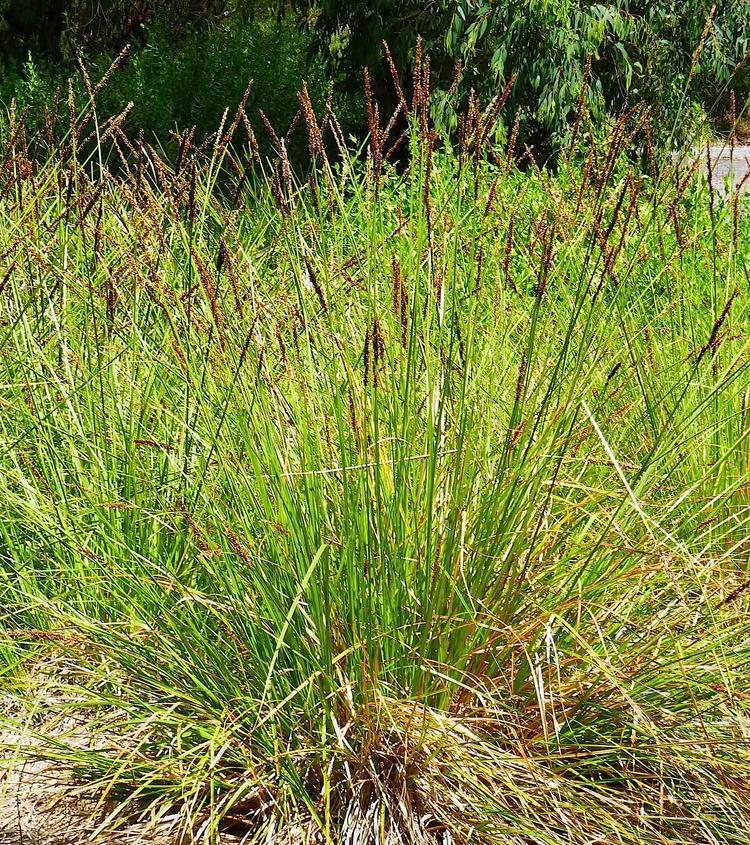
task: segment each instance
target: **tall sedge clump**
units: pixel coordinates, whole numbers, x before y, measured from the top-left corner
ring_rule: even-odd
[[[748,519],[746,222],[740,196],[708,195],[693,172],[636,174],[625,155],[629,137],[650,131],[642,113],[625,114],[601,149],[578,121],[576,145],[553,176],[517,145],[517,127],[501,150],[492,141],[509,89],[485,107],[472,95],[455,149],[430,123],[430,68],[420,44],[409,96],[398,87],[396,112],[385,121],[370,89],[368,151],[349,150],[329,106],[318,116],[304,87],[294,131],[307,130],[312,170],[296,174],[287,153],[290,137],[266,123],[277,157],[262,162],[249,129],[246,150],[230,146],[248,98],[205,147],[183,133],[174,167],[142,138],[133,143],[118,122],[91,147],[96,86],[50,157],[39,156],[17,122],[2,164],[0,255],[0,596],[0,678],[20,707],[42,678],[57,691],[39,728],[44,753],[65,760],[102,798],[101,828],[143,833],[149,826],[211,844],[231,836],[272,843],[626,843],[738,843],[748,840]],[[73,712],[95,740],[83,747],[55,733],[55,711]]]

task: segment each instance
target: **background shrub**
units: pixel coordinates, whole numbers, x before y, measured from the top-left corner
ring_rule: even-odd
[[[743,100],[750,92],[748,76],[743,63],[750,46],[750,3],[724,3],[715,9],[708,0],[652,2],[648,0],[615,0],[607,3],[584,0],[527,0],[521,4],[476,0],[461,0],[457,3],[434,3],[423,0],[384,0],[353,2],[338,0],[296,0],[297,10],[310,16],[320,49],[350,79],[350,68],[365,64],[379,68],[380,41],[387,40],[402,69],[411,63],[416,36],[421,34],[433,58],[432,68],[443,91],[450,87],[455,61],[465,62],[462,86],[465,94],[472,88],[488,98],[515,76],[507,113],[520,112],[524,139],[558,145],[569,133],[582,96],[595,123],[600,121],[644,100],[656,114],[664,137],[684,135],[691,127],[696,105],[716,118],[723,117],[731,89]],[[455,116],[444,110],[446,125],[455,127]],[[583,85],[588,58],[592,63],[588,85]]]

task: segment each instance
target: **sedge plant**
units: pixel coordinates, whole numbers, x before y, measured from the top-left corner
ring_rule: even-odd
[[[649,136],[646,114],[623,116],[604,147],[581,134],[554,176],[539,168],[527,152],[489,140],[503,97],[483,108],[472,98],[453,144],[436,136],[429,122],[429,71],[419,60],[409,101],[399,92],[398,116],[386,122],[370,100],[368,143],[352,149],[330,111],[316,115],[303,88],[297,131],[307,130],[311,163],[307,175],[292,171],[285,138],[268,127],[277,157],[261,159],[242,106],[202,148],[185,133],[174,165],[95,114],[96,91],[48,155],[35,157],[20,120],[12,128],[1,171],[0,299],[0,673],[15,719],[40,676],[55,689],[46,714],[75,714],[97,740],[84,748],[34,721],[44,752],[95,785],[102,800],[99,834],[152,821],[196,842],[349,843],[747,843],[750,839],[750,713],[747,549],[750,491],[747,227],[739,193],[724,198],[689,170],[654,162],[650,176],[632,168],[625,154],[634,139]],[[247,145],[229,142],[246,125]]]

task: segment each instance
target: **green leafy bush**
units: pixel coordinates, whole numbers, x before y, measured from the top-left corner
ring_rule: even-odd
[[[363,66],[382,67],[380,41],[387,40],[402,69],[411,61],[417,35],[421,35],[430,51],[438,87],[450,87],[455,61],[464,61],[463,91],[474,89],[487,97],[514,77],[509,113],[521,112],[525,137],[559,144],[569,132],[582,97],[592,119],[599,122],[642,100],[654,110],[664,137],[689,127],[694,103],[711,112],[724,107],[730,86],[743,98],[750,92],[747,75],[734,73],[750,48],[750,3],[724,3],[715,11],[707,0],[682,3],[675,0],[616,0],[612,2],[528,0],[523,3],[465,0],[455,3],[430,3],[420,0],[357,2],[298,0],[297,8],[309,17],[322,50],[351,78],[351,69]],[[588,60],[592,61],[588,83],[584,83]]]
[[[302,80],[306,78],[314,98],[318,103],[324,99],[327,85],[322,63],[308,60],[309,37],[298,32],[289,22],[263,21],[235,22],[208,31],[192,26],[176,49],[169,28],[161,23],[152,29],[144,46],[136,51],[123,69],[115,76],[105,90],[102,106],[103,112],[112,113],[122,108],[130,101],[134,103],[131,124],[163,138],[174,128],[198,127],[199,133],[213,132],[219,125],[224,109],[240,101],[250,79],[255,80],[249,112],[253,116],[261,107],[273,124],[286,129],[298,109],[296,94]],[[100,74],[106,70],[106,61],[99,60],[97,70]]]
[[[650,2],[623,0],[608,3],[568,0],[553,3],[537,0],[526,3],[522,15],[516,6],[479,0],[464,0],[458,6],[445,43],[450,53],[466,60],[470,84],[481,91],[516,76],[512,97],[526,112],[537,129],[559,140],[568,130],[582,95],[595,122],[643,100],[663,119],[662,130],[667,134],[679,134],[679,122],[687,117],[682,107],[685,93],[710,109],[725,91],[750,44],[750,5],[725,3],[715,15],[709,2]],[[590,79],[584,84],[586,60],[591,59]]]

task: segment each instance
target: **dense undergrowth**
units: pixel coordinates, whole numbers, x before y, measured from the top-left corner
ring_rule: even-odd
[[[379,843],[745,843],[750,841],[750,632],[748,628],[749,402],[748,226],[738,198],[707,189],[691,168],[633,171],[621,153],[647,124],[637,113],[617,124],[606,146],[590,145],[581,123],[577,147],[552,178],[512,148],[494,149],[485,138],[499,103],[469,108],[457,147],[441,145],[428,129],[426,82],[418,70],[408,114],[409,165],[399,173],[384,160],[393,139],[371,103],[369,148],[328,162],[323,149],[338,138],[334,115],[315,117],[304,94],[298,132],[306,126],[314,165],[306,182],[296,181],[278,137],[275,161],[227,145],[229,124],[202,150],[185,140],[174,169],[87,109],[50,158],[37,161],[20,125],[11,134],[2,164],[0,380],[0,649],[6,693],[23,702],[26,685],[43,672],[60,688],[50,707],[75,713],[102,735],[95,752],[50,745],[116,800],[109,826],[162,813],[206,843],[230,829],[251,841]],[[90,132],[99,142],[90,161],[76,158]]]

